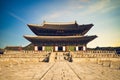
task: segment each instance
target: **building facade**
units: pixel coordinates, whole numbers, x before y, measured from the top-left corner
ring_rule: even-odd
[[[75,51],[77,51],[81,50],[86,51],[88,42],[89,42],[96,38],[98,36],[94,35],[90,36],[85,36],[86,33],[90,30],[93,25],[94,24],[78,25],[76,21],[74,22],[63,23],[59,23],[45,22],[44,20],[43,24],[39,25],[35,24],[28,24],[28,26],[31,30],[32,32],[36,34],[36,36],[27,35],[23,36],[28,40],[33,44],[34,44],[34,50],[37,51],[44,51],[46,46],[52,46],[52,51],[69,51],[69,47],[67,46],[75,46]]]

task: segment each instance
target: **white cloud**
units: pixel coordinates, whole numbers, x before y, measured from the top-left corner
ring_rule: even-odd
[[[62,11],[60,10],[61,11],[56,11],[51,13],[51,14],[46,15],[41,18],[44,20],[54,20],[58,19],[59,21],[59,18],[65,18],[63,17],[68,16],[72,13],[71,12],[63,10]]]
[[[47,19],[54,19],[62,15],[61,13],[57,12],[53,12],[53,13],[42,17],[42,19],[46,20]]]
[[[69,18],[69,20],[71,16],[71,19],[75,19],[75,20],[79,18],[83,18],[82,17],[86,18],[86,16],[88,16],[92,14],[94,15],[95,14],[103,14],[108,12],[111,11],[119,6],[118,3],[119,5],[119,1],[114,2],[116,1],[106,0],[99,0],[92,2],[94,1],[86,0],[70,0],[66,5],[62,5],[66,7],[62,8],[58,9],[60,10],[54,10],[52,11],[51,9],[51,12],[46,14],[42,17],[42,20],[57,20],[61,19],[60,20],[65,18]]]
[[[94,14],[94,13],[98,14],[101,13],[99,14],[103,13],[101,14],[106,13],[113,10],[117,8],[120,7],[120,5],[119,7],[120,2],[119,0],[112,1],[114,0],[99,0],[96,2],[91,3],[91,5],[89,5],[87,9],[81,13],[80,11],[81,16],[82,15]]]
[[[20,17],[15,14],[11,12],[8,12],[9,15],[20,21],[25,24],[26,24],[26,21]]]
[[[109,3],[110,5],[110,0],[100,0],[96,2],[91,4],[92,5],[89,5],[87,9],[85,11],[80,14],[82,15],[86,15],[96,13],[100,13],[104,10],[105,10],[108,5]]]

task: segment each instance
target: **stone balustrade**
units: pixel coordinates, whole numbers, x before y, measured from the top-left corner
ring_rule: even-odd
[[[99,54],[97,53],[107,53],[111,54],[109,53],[114,54],[116,53],[116,51],[112,51],[104,50],[88,50],[86,51],[76,51],[73,53],[79,53],[84,54],[82,53],[86,54],[87,53],[88,54],[95,53]]]
[[[82,54],[76,53],[78,54],[73,54],[73,57],[78,58],[116,58],[120,57],[120,55],[118,54],[107,54],[109,53],[105,54],[106,53],[102,54]]]
[[[17,51],[9,50],[5,50],[5,52],[3,53],[8,54],[21,53],[49,53],[46,51],[39,51],[29,50],[25,50]]]
[[[74,56],[72,57],[81,58],[105,58],[103,57],[108,58],[112,58],[110,57],[115,58],[120,57],[120,54],[116,54],[116,52],[114,51],[109,51],[95,50],[91,50],[87,51],[82,51],[72,52],[70,53]]]

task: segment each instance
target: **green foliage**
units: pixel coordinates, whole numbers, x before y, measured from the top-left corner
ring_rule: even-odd
[[[45,51],[52,51],[53,47],[54,46],[45,46]]]
[[[75,46],[68,46],[68,50],[73,51],[75,51]]]

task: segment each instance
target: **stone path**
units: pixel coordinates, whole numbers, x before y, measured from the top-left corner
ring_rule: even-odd
[[[43,80],[81,80],[79,78],[69,66],[67,63],[68,62],[56,62],[52,68],[40,79]]]

